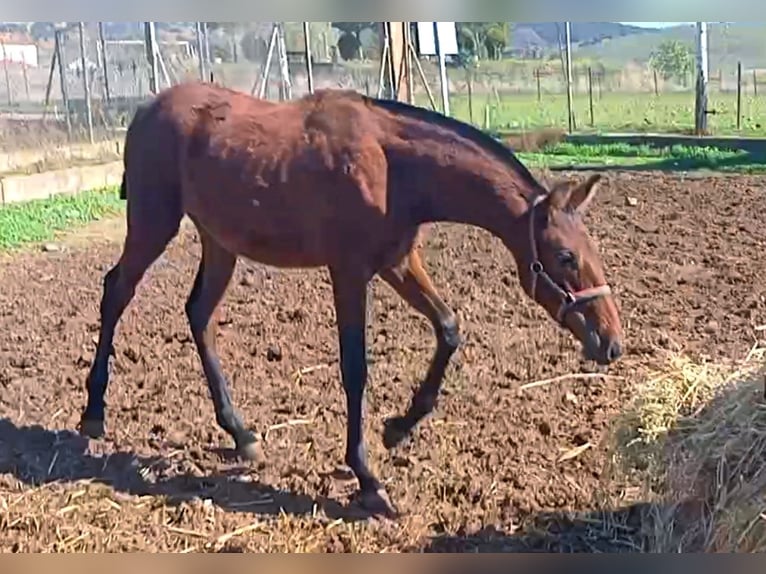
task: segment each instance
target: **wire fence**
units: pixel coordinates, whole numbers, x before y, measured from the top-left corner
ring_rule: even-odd
[[[33,132],[31,126],[42,124],[47,137],[84,138],[87,112],[85,82],[88,78],[95,138],[108,138],[127,125],[137,105],[151,96],[149,62],[143,37],[119,38],[101,35],[97,23],[86,23],[81,47],[77,23],[72,23],[60,37],[62,61],[57,63],[54,38],[37,41],[37,65],[3,57],[3,77],[0,81],[0,132],[5,136],[9,119]],[[559,58],[544,60],[507,59],[481,62],[467,69],[451,62],[448,68],[450,106],[453,115],[488,129],[516,131],[546,128],[567,129],[568,121],[565,74]],[[599,63],[579,62],[576,53],[572,79],[576,129],[593,131],[692,132],[694,124],[693,77],[663,78],[644,65],[629,64],[618,70]],[[309,92],[303,23],[283,22],[284,56],[289,74],[289,93],[285,94],[278,58],[274,54],[268,74],[263,75],[275,22],[256,22],[210,29],[202,53],[209,53],[208,68],[217,83],[255,95],[262,89],[266,98],[301,97]],[[311,23],[310,32],[314,88],[347,88],[371,95],[383,95],[379,45],[374,37],[359,36],[360,47],[352,60],[343,60],[339,46],[339,32],[327,23]],[[713,133],[751,134],[761,131],[766,118],[766,70],[734,68],[711,69],[709,86],[711,114],[709,124]],[[161,87],[200,77],[199,51],[194,33],[180,23],[164,23],[158,35],[158,73]],[[419,105],[440,107],[437,64],[424,56],[416,61],[415,98]],[[64,95],[68,98],[72,135],[66,134]]]

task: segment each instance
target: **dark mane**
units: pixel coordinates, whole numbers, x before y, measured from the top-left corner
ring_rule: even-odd
[[[469,124],[434,111],[394,100],[380,99],[365,96],[361,97],[372,105],[385,109],[390,112],[401,114],[419,119],[432,124],[437,124],[456,133],[461,136],[473,142],[493,155],[516,171],[535,190],[547,194],[547,190],[541,185],[526,167],[514,154],[512,150],[483,131]]]

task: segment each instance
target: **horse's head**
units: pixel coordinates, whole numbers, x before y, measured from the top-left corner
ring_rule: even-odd
[[[526,261],[522,260],[520,278],[528,294],[537,302],[559,323],[570,331],[582,344],[585,357],[602,365],[612,364],[623,355],[622,332],[619,313],[606,279],[600,255],[583,222],[583,216],[595,195],[600,176],[596,174],[580,184],[557,183],[549,193],[536,199],[530,207],[528,214],[529,235]]]

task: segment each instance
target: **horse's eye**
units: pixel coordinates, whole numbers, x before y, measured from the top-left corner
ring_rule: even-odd
[[[560,266],[574,270],[577,270],[578,266],[577,258],[575,256],[571,251],[565,250],[557,253],[557,260]]]

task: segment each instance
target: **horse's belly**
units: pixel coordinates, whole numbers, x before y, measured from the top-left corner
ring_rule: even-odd
[[[376,270],[396,265],[411,250],[419,228],[401,227],[369,212],[362,212],[356,217],[336,217],[335,214],[311,205],[292,205],[287,201],[278,202],[263,200],[245,202],[239,197],[227,203],[225,211],[206,196],[202,198],[188,195],[185,208],[189,216],[214,237],[228,251],[251,260],[275,267],[292,268],[312,268],[330,265],[338,261],[357,260]]]
[[[249,245],[239,251],[238,254],[252,261],[275,267],[284,268],[312,268],[324,266],[328,263],[327,258],[322,254],[304,250],[300,251],[294,251],[287,249],[277,249],[265,247],[261,247],[257,245]]]
[[[269,230],[265,233],[256,227],[235,225],[217,225],[217,222],[207,222],[202,218],[191,216],[223,247],[228,251],[251,260],[272,266],[286,268],[294,267],[299,268],[321,267],[327,264],[327,253],[323,246],[323,241],[318,237],[301,233],[291,233],[285,229],[280,232]]]

